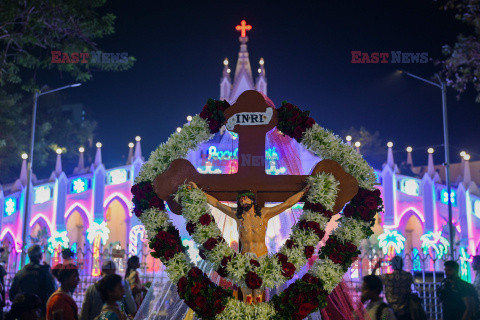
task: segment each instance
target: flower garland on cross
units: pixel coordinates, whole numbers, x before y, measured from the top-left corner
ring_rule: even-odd
[[[177,283],[178,295],[203,319],[240,319],[251,317],[266,319],[302,319],[312,312],[325,306],[325,298],[335,287],[359,254],[358,248],[360,241],[372,234],[371,228],[376,214],[383,209],[379,191],[374,189],[376,178],[373,170],[353,148],[343,143],[340,138],[317,125],[309,114],[286,102],[278,110],[278,121],[277,128],[323,159],[330,159],[339,163],[341,167],[358,181],[360,189],[343,209],[343,215],[338,221],[338,226],[332,233],[326,243],[318,252],[319,258],[305,275],[291,284],[288,288],[267,302],[249,305],[234,299],[231,292],[216,285],[199,269],[191,264],[180,240],[179,233],[169,219],[163,202],[153,190],[153,180],[168,169],[173,160],[186,157],[187,153],[212,137],[226,120],[224,113],[229,107],[228,103],[209,99],[201,114],[197,116],[179,132],[175,133],[153,153],[148,162],[144,164],[132,190],[135,213],[145,226],[153,256],[161,259],[172,282]],[[205,194],[200,189],[189,189],[185,184],[179,187],[175,197],[181,205],[182,213],[187,220],[187,230],[194,240],[202,246],[202,257],[215,265],[219,274],[250,288],[269,288],[277,286],[292,278],[295,271],[300,269],[313,254],[316,246],[325,234],[325,228],[333,213],[332,209],[338,196],[338,185],[334,175],[326,173],[320,173],[309,177],[310,190],[307,195],[302,216],[292,230],[291,236],[277,254],[256,258],[234,252],[223,239],[208,206]]]

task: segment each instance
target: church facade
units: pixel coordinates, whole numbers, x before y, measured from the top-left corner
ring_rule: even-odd
[[[0,241],[5,250],[1,259],[14,269],[18,268],[20,252],[25,245],[36,243],[42,244],[51,259],[59,259],[59,249],[68,247],[74,250],[89,250],[94,256],[89,258],[85,257],[85,265],[94,275],[98,275],[98,260],[106,248],[110,248],[109,253],[116,257],[136,255],[145,250],[145,230],[131,210],[132,206],[130,189],[144,161],[141,150],[141,139],[137,136],[135,144],[130,143],[128,161],[124,166],[106,169],[102,162],[102,145],[98,142],[94,164],[84,165],[83,152],[80,147],[78,165],[72,173],[62,171],[61,154],[57,154],[56,167],[49,179],[41,180],[32,179],[28,211],[25,206],[27,176],[25,159],[18,181],[0,187]],[[408,174],[396,164],[390,143],[386,163],[376,171],[385,206],[385,212],[378,217],[372,246],[388,255],[429,253],[438,256],[446,256],[449,249],[448,209],[447,205],[449,195],[452,203],[456,242],[455,253],[467,263],[471,256],[480,253],[480,194],[477,184],[480,180],[480,162],[470,163],[466,156],[461,164],[455,164],[452,179],[455,183],[450,196],[446,190],[442,175],[434,165],[432,153],[428,155],[428,165],[424,168],[414,167],[410,152],[406,154],[406,163],[410,165]],[[264,58],[259,60],[257,74],[254,78],[247,48],[248,37],[242,32],[237,62],[233,73],[228,59],[223,60],[223,72],[220,81],[220,99],[233,103],[242,92],[253,89],[267,95],[267,82]],[[269,134],[266,141],[265,169],[268,174],[307,174],[319,160],[295,142],[287,143],[279,135]],[[223,129],[214,139],[189,155],[189,159],[202,174],[225,173],[235,173],[237,168],[238,136]],[[290,160],[291,154],[297,154],[299,161]],[[232,233],[227,241],[233,241],[236,234]],[[24,233],[28,236],[23,240]]]

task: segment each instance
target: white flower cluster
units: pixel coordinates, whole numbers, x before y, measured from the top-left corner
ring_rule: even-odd
[[[187,276],[188,271],[191,269],[192,265],[189,259],[184,252],[176,253],[175,256],[165,263],[166,271],[168,275],[171,282],[176,284],[182,276]]]
[[[144,226],[147,234],[147,237],[151,242],[158,232],[158,230],[166,230],[170,223],[168,215],[165,211],[161,211],[158,209],[153,207],[144,211],[141,216],[140,219]]]
[[[299,220],[313,221],[319,223],[321,229],[325,231],[326,227],[330,220],[330,218],[326,217],[326,216],[313,211],[308,210],[304,210],[302,215],[300,216]]]
[[[361,241],[366,237],[365,230],[370,229],[370,223],[364,221],[360,219],[356,219],[351,217],[343,217],[338,220],[339,223],[335,230],[335,234],[338,239],[344,243],[347,242],[351,242],[358,247]]]
[[[276,314],[275,308],[270,303],[246,304],[241,301],[231,298],[228,302],[223,312],[215,317],[218,320],[253,320],[260,319],[265,320],[272,319]]]
[[[355,177],[358,182],[360,187],[371,191],[376,183],[376,176],[373,170],[358,152],[353,147],[346,144],[338,136],[316,124],[314,124],[311,128],[307,129],[303,136],[301,144],[309,150],[323,159],[330,159],[339,163],[344,169],[348,173]]]
[[[173,160],[181,158],[185,158],[190,150],[194,150],[202,143],[209,140],[213,137],[210,133],[207,121],[206,121],[197,115],[193,117],[191,122],[184,125],[181,131],[173,133],[166,142],[160,145],[150,156],[149,160],[143,164],[141,171],[135,181],[135,183],[146,181],[153,181],[157,175],[165,171]]]
[[[321,281],[325,290],[329,293],[339,284],[343,277],[345,272],[341,266],[335,263],[329,259],[318,259],[309,271],[310,274],[319,278]]]
[[[323,172],[321,172],[313,176],[309,176],[306,181],[310,184],[311,188],[307,195],[307,201],[314,203],[321,203],[323,207],[330,211],[333,210],[337,196],[339,183],[332,174]]]

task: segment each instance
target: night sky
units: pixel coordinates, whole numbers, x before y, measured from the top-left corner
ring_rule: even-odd
[[[383,141],[394,141],[396,161],[406,158],[405,146],[414,146],[414,163],[427,163],[427,147],[436,147],[435,163],[443,161],[443,140],[441,94],[440,89],[410,78],[394,75],[395,70],[402,69],[429,79],[436,70],[433,64],[351,64],[351,51],[374,52],[428,52],[429,58],[441,58],[441,45],[453,44],[458,33],[470,31],[467,27],[454,20],[453,13],[438,10],[439,3],[427,0],[403,1],[304,1],[272,1],[260,3],[244,1],[198,2],[194,3],[178,2],[110,0],[105,9],[117,16],[115,34],[97,42],[105,52],[126,52],[138,60],[132,69],[124,72],[97,72],[91,81],[78,88],[69,89],[67,103],[83,103],[93,111],[93,117],[99,124],[95,140],[103,143],[103,161],[107,168],[124,164],[128,153],[127,145],[137,134],[142,137],[143,154],[147,158],[152,150],[185,121],[186,116],[199,113],[207,98],[219,99],[219,82],[225,57],[236,64],[239,48],[238,33],[234,28],[243,18],[254,28],[248,34],[248,48],[254,76],[261,56],[265,59],[269,96],[278,107],[284,99],[310,111],[319,124],[338,133],[352,126],[364,126],[371,131],[378,130]],[[464,149],[476,160],[480,159],[479,128],[480,106],[474,102],[475,92],[470,92],[457,100],[454,90],[449,88],[448,101],[452,162],[460,162],[459,152]],[[55,77],[47,81],[51,87],[64,85],[74,80]]]

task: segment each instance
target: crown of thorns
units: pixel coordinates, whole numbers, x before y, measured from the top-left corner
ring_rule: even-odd
[[[255,196],[253,192],[249,191],[248,192],[244,192],[237,194],[237,200],[241,199],[240,198],[245,196],[251,198],[255,198]]]

